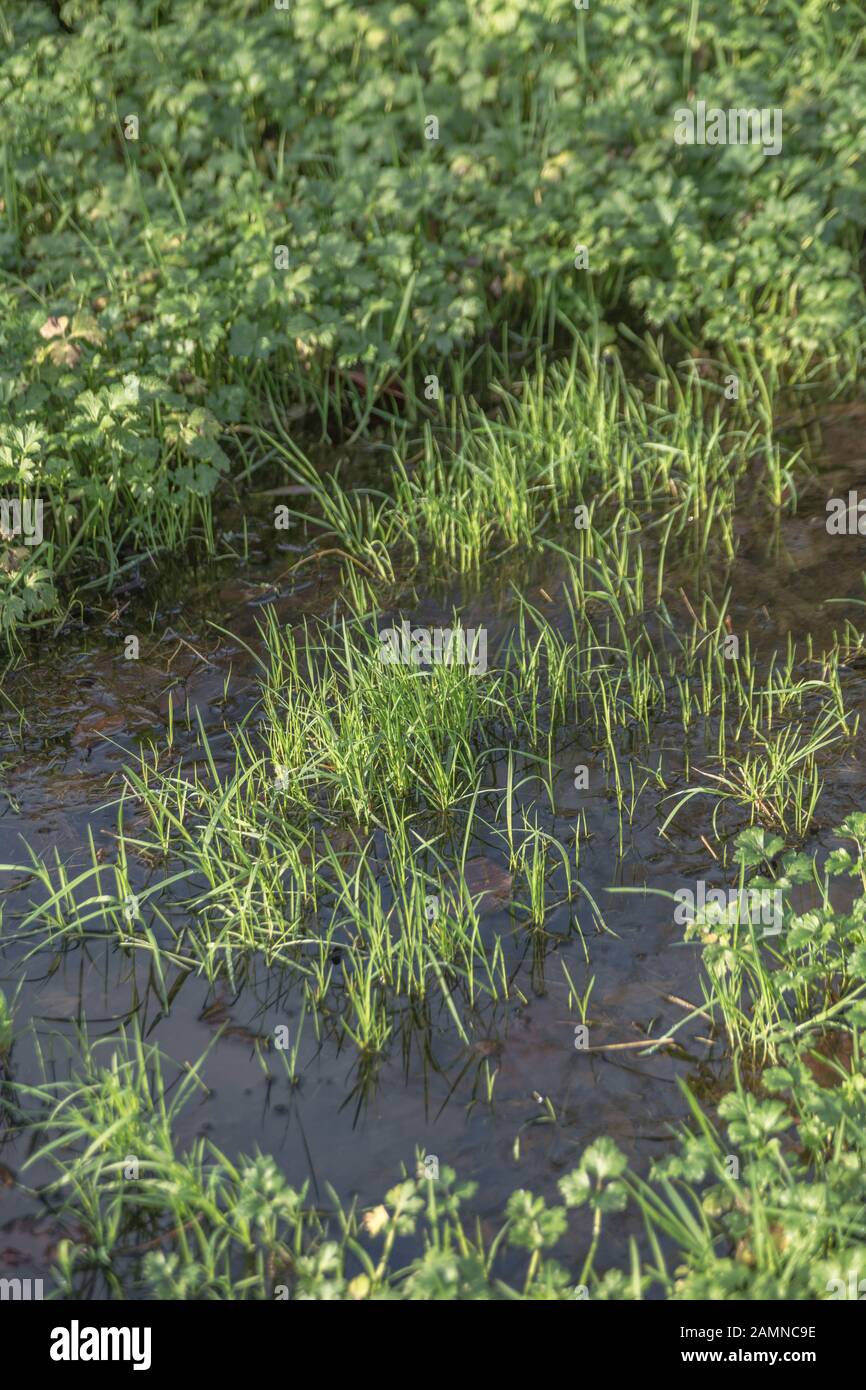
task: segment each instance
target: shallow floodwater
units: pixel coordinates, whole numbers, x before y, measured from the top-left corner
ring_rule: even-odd
[[[581,810],[589,833],[581,842],[579,878],[602,908],[608,932],[598,932],[586,902],[560,905],[534,934],[510,901],[506,871],[496,849],[479,842],[470,851],[492,888],[483,907],[485,938],[502,937],[513,983],[510,1001],[478,1008],[467,1047],[438,997],[417,1019],[408,1010],[397,1018],[387,1054],[362,1065],[352,1043],[304,1018],[295,1086],[270,1059],[270,1076],[259,1056],[279,1023],[299,1024],[300,994],[292,977],[255,963],[237,993],[187,974],[164,1013],[150,976],[150,956],[130,957],[100,942],[36,954],[27,963],[15,1021],[35,1025],[16,1040],[9,1070],[19,1086],[41,1081],[34,1033],[50,1075],[65,1077],[85,1023],[92,1041],[137,1020],[145,1037],[179,1065],[195,1061],[219,1033],[202,1073],[207,1089],[184,1110],[177,1129],[179,1144],[204,1133],[229,1154],[271,1152],[294,1186],[309,1180],[312,1199],[326,1202],[326,1183],[363,1206],[378,1202],[421,1148],[479,1185],[472,1207],[493,1228],[512,1189],[526,1187],[555,1201],[557,1180],[596,1136],[611,1135],[641,1172],[671,1144],[671,1128],[688,1113],[677,1078],[710,1098],[727,1075],[724,1051],[699,1020],[680,1031],[681,1051],[644,1054],[636,1047],[578,1052],[563,962],[579,991],[595,976],[589,1011],[593,1048],[659,1036],[701,1000],[697,948],[684,945],[669,902],[651,894],[614,894],[611,887],[671,889],[713,875],[708,812],[695,797],[662,839],[653,796],[640,800],[620,858],[616,803],[592,771],[601,755],[585,731],[575,727],[573,739],[557,746],[556,814],[543,827],[571,846]],[[89,864],[88,827],[107,864],[114,858],[122,771],[149,741],[163,742],[172,701],[177,752],[194,758],[197,744],[181,715],[200,715],[217,760],[228,766],[231,730],[258,695],[252,651],[262,649],[256,623],[271,603],[284,623],[327,613],[334,600],[334,573],[314,562],[294,569],[299,551],[257,552],[255,534],[246,564],[215,564],[161,592],[151,633],[152,596],[106,600],[82,630],[36,646],[3,684],[5,729],[0,754],[0,863],[11,866],[56,853],[71,877]],[[795,517],[783,517],[772,536],[741,522],[738,559],[729,574],[732,620],[765,653],[812,632],[818,644],[859,609],[825,605],[825,599],[863,598],[864,539],[828,537],[823,502],[861,481],[860,420],[856,410],[835,412],[824,433],[826,463]],[[54,1247],[67,1230],[38,1189],[54,1175],[48,1164],[23,1171],[28,1142],[9,1128],[0,1142],[0,1273],[49,1280]],[[453,603],[462,604],[465,624],[485,623],[493,651],[515,619],[511,580],[552,618],[564,611],[565,564],[549,552],[498,576],[496,587],[428,592],[412,610],[421,624],[447,622]],[[828,846],[842,817],[866,804],[862,736],[821,766],[826,785],[806,850]],[[37,895],[21,874],[4,873],[2,987],[11,998],[29,945],[16,940],[16,922]],[[634,748],[635,763],[654,766],[660,752],[674,759],[683,734],[675,710],[655,724],[652,745]],[[632,1215],[612,1217],[606,1229],[601,1262],[626,1258],[625,1235],[640,1228]],[[855,666],[845,675],[848,707],[866,707],[866,682]],[[561,1258],[580,1257],[586,1232],[578,1220],[560,1247]],[[591,791],[574,790],[572,768],[588,764]],[[140,633],[139,660],[124,659],[124,635]],[[491,1102],[484,1081],[496,1073]]]

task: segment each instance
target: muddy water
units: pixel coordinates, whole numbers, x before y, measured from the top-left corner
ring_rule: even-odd
[[[678,1076],[709,1095],[726,1074],[725,1056],[700,1022],[683,1029],[679,1054],[604,1047],[658,1036],[683,1018],[683,1001],[699,1002],[698,961],[662,897],[610,894],[612,886],[673,888],[715,874],[705,847],[706,814],[690,802],[669,839],[660,839],[653,795],[640,801],[620,860],[617,809],[601,779],[598,748],[578,728],[557,750],[556,810],[544,827],[570,845],[582,810],[590,833],[581,846],[580,879],[604,911],[609,932],[597,933],[586,905],[563,905],[549,914],[543,934],[530,934],[505,893],[491,893],[484,909],[485,938],[502,937],[514,986],[511,1000],[478,1009],[467,1048],[456,1035],[448,1011],[437,1000],[421,1020],[398,1016],[388,1053],[374,1064],[360,1064],[353,1045],[306,1020],[300,1038],[297,1084],[261,1065],[259,1050],[278,1024],[298,1025],[301,996],[291,978],[254,964],[237,994],[186,975],[165,1014],[152,984],[148,958],[130,959],[99,942],[33,957],[24,968],[14,925],[36,893],[19,875],[4,874],[3,985],[8,998],[23,977],[15,1020],[34,1022],[17,1040],[9,1070],[21,1086],[40,1082],[36,1037],[50,1076],[67,1076],[84,1025],[91,1038],[109,1038],[132,1021],[176,1063],[193,1062],[213,1043],[203,1074],[207,1086],[180,1117],[179,1143],[206,1134],[228,1153],[272,1152],[293,1185],[308,1180],[315,1199],[331,1184],[343,1198],[376,1203],[421,1147],[479,1185],[474,1208],[492,1226],[512,1189],[524,1185],[555,1200],[557,1180],[596,1136],[611,1135],[641,1172],[670,1145],[670,1127],[686,1116]],[[241,567],[211,567],[154,600],[133,599],[126,610],[91,613],[86,629],[40,646],[4,683],[6,729],[0,753],[0,863],[25,864],[28,844],[40,857],[56,853],[71,875],[89,865],[88,826],[107,864],[114,858],[121,771],[149,741],[162,742],[172,702],[177,755],[196,757],[197,744],[179,716],[187,709],[200,715],[218,761],[228,766],[231,730],[256,701],[254,652],[264,605],[273,603],[283,623],[326,613],[334,598],[334,574],[312,563],[293,570],[298,554],[257,551]],[[742,523],[737,563],[717,581],[732,584],[732,622],[769,653],[790,633],[822,639],[847,616],[858,623],[860,609],[827,606],[825,600],[863,597],[864,539],[827,536],[823,501],[860,482],[860,420],[843,412],[825,431],[829,462],[793,517],[784,517],[771,534]],[[56,1240],[78,1233],[62,1226],[39,1187],[53,1175],[47,1166],[20,1171],[28,1153],[25,1139],[7,1128],[0,1146],[0,1273],[48,1280]],[[464,622],[487,624],[493,650],[514,621],[509,579],[552,616],[564,612],[565,567],[548,553],[482,593],[428,592],[413,610],[419,623],[447,622],[452,603],[464,604]],[[856,747],[827,758],[824,795],[806,849],[825,847],[843,815],[866,804],[862,736]],[[589,1014],[593,1052],[576,1051],[563,961],[579,991],[595,976]],[[682,742],[681,725],[673,715],[655,726],[653,746],[636,750],[635,761],[651,765]],[[621,1262],[633,1215],[609,1222],[602,1257]],[[854,709],[866,708],[866,683],[856,667],[846,674],[846,699]],[[471,851],[494,884],[505,875],[489,845],[477,843]],[[586,1231],[574,1221],[561,1255],[581,1253]],[[590,792],[574,790],[571,769],[580,762],[590,766]],[[123,658],[127,633],[142,635],[138,662]],[[496,1073],[491,1102],[484,1079]]]

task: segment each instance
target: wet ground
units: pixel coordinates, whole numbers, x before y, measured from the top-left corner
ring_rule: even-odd
[[[238,992],[185,975],[166,1015],[151,981],[149,961],[97,943],[30,958],[15,1018],[35,1025],[16,1041],[10,1069],[19,1086],[41,1080],[36,1038],[49,1075],[66,1075],[79,1027],[100,1038],[137,1018],[145,1036],[179,1064],[195,1061],[219,1033],[204,1072],[208,1090],[181,1115],[179,1141],[204,1133],[230,1154],[269,1151],[296,1186],[309,1179],[314,1199],[330,1182],[342,1198],[377,1203],[420,1147],[480,1186],[473,1205],[484,1221],[496,1221],[511,1190],[523,1186],[554,1199],[556,1181],[596,1136],[611,1135],[640,1171],[670,1144],[670,1128],[687,1114],[678,1076],[709,1097],[726,1075],[726,1057],[698,1022],[683,1030],[681,1054],[609,1047],[660,1035],[701,999],[696,948],[684,945],[669,904],[661,897],[610,894],[612,886],[671,888],[713,875],[703,811],[690,802],[669,838],[661,838],[653,797],[640,802],[620,860],[617,815],[609,792],[592,772],[600,754],[579,728],[557,751],[556,813],[544,827],[570,845],[582,810],[590,833],[581,845],[580,878],[602,907],[609,932],[597,932],[585,905],[564,904],[549,915],[543,934],[529,932],[510,900],[508,874],[489,844],[472,846],[480,883],[491,887],[484,909],[485,934],[503,936],[513,977],[512,998],[478,1013],[467,1048],[440,1001],[420,1019],[401,1014],[386,1056],[360,1065],[354,1046],[305,1020],[299,1048],[299,1085],[262,1066],[260,1049],[279,1023],[298,1024],[301,997],[292,978],[256,965]],[[0,862],[8,866],[56,853],[71,874],[89,864],[88,828],[108,864],[116,853],[117,807],[123,769],[147,743],[164,741],[170,701],[178,755],[195,756],[196,737],[185,728],[185,710],[200,714],[218,761],[230,759],[230,732],[256,699],[254,660],[263,605],[274,604],[283,623],[326,613],[334,600],[334,572],[314,562],[296,567],[303,551],[258,551],[254,531],[248,561],[216,563],[153,596],[120,598],[91,613],[84,629],[41,644],[3,682],[6,728],[0,751]],[[772,532],[740,520],[738,558],[730,572],[732,621],[767,651],[812,632],[819,643],[861,609],[826,605],[826,599],[866,599],[862,579],[866,537],[828,537],[823,500],[857,486],[866,474],[864,416],[855,406],[826,412],[820,481]],[[21,1171],[28,1147],[9,1129],[0,1142],[0,1273],[48,1279],[53,1249],[65,1230],[36,1189],[52,1175],[47,1167]],[[564,566],[548,552],[478,592],[428,592],[415,609],[419,623],[447,621],[453,602],[464,603],[465,624],[486,623],[493,650],[514,621],[510,579],[553,617],[563,602]],[[849,811],[866,807],[866,774],[860,733],[856,746],[831,755],[823,769],[826,784],[807,850],[831,844],[830,832]],[[32,896],[20,874],[3,873],[3,988],[9,998],[23,974],[16,922]],[[577,1051],[563,962],[580,990],[595,976],[590,1008],[594,1051]],[[647,765],[682,741],[675,715],[636,756]],[[620,1262],[633,1217],[614,1217],[605,1233],[605,1254]],[[845,698],[852,709],[866,708],[866,681],[855,663],[846,675]],[[570,770],[580,762],[590,766],[590,790],[575,791]],[[575,1224],[561,1254],[579,1256],[584,1235]],[[140,634],[139,660],[125,659],[124,637]],[[484,1083],[495,1072],[492,1102]]]

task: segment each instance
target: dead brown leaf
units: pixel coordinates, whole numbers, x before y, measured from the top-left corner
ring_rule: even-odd
[[[844,1073],[851,1071],[853,1060],[853,1048],[850,1034],[825,1030],[812,1049],[805,1056],[806,1064],[818,1085],[826,1089],[832,1089],[840,1085],[845,1079]]]
[[[44,339],[48,340],[64,334],[65,333],[69,323],[68,317],[51,315],[39,329],[40,336]]]
[[[469,893],[474,897],[482,895],[479,911],[492,911],[511,899],[512,875],[494,861],[485,857],[477,857],[467,861],[465,865],[464,878]]]
[[[75,368],[81,360],[82,350],[77,344],[65,340],[53,343],[48,354],[54,365]]]

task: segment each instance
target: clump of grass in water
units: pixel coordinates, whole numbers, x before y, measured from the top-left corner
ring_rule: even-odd
[[[402,803],[426,805],[433,812],[445,812],[474,789],[479,777],[478,747],[483,748],[486,728],[509,717],[500,679],[473,670],[470,663],[439,663],[426,672],[413,665],[383,661],[381,642],[365,623],[342,621],[321,645],[314,643],[307,628],[300,645],[291,630],[281,632],[272,616],[266,632],[268,666],[261,697],[271,764],[280,771],[281,793],[291,814],[315,813],[323,803],[365,825],[380,811],[386,795]]]
[[[755,455],[762,454],[763,506],[779,508],[782,491],[793,500],[795,475],[805,466],[797,457],[783,458],[779,444],[760,444],[760,422],[750,422],[738,404],[726,401],[723,415],[718,390],[692,371],[686,382],[653,351],[654,380],[643,392],[627,381],[620,360],[604,361],[597,341],[575,334],[570,360],[548,364],[542,357],[510,387],[496,387],[496,411],[458,396],[451,419],[413,439],[405,422],[393,422],[391,492],[343,486],[335,474],[320,475],[287,432],[262,439],[282,460],[287,472],[311,493],[314,509],[295,513],[381,580],[394,577],[387,557],[399,543],[410,571],[427,559],[444,572],[477,573],[494,556],[536,550],[546,529],[572,519],[574,506],[585,503],[597,529],[608,511],[607,534],[615,540],[627,515],[661,531],[664,549],[673,540],[684,554],[734,557],[733,513],[739,486],[752,494]],[[773,466],[763,457],[769,447]]]

